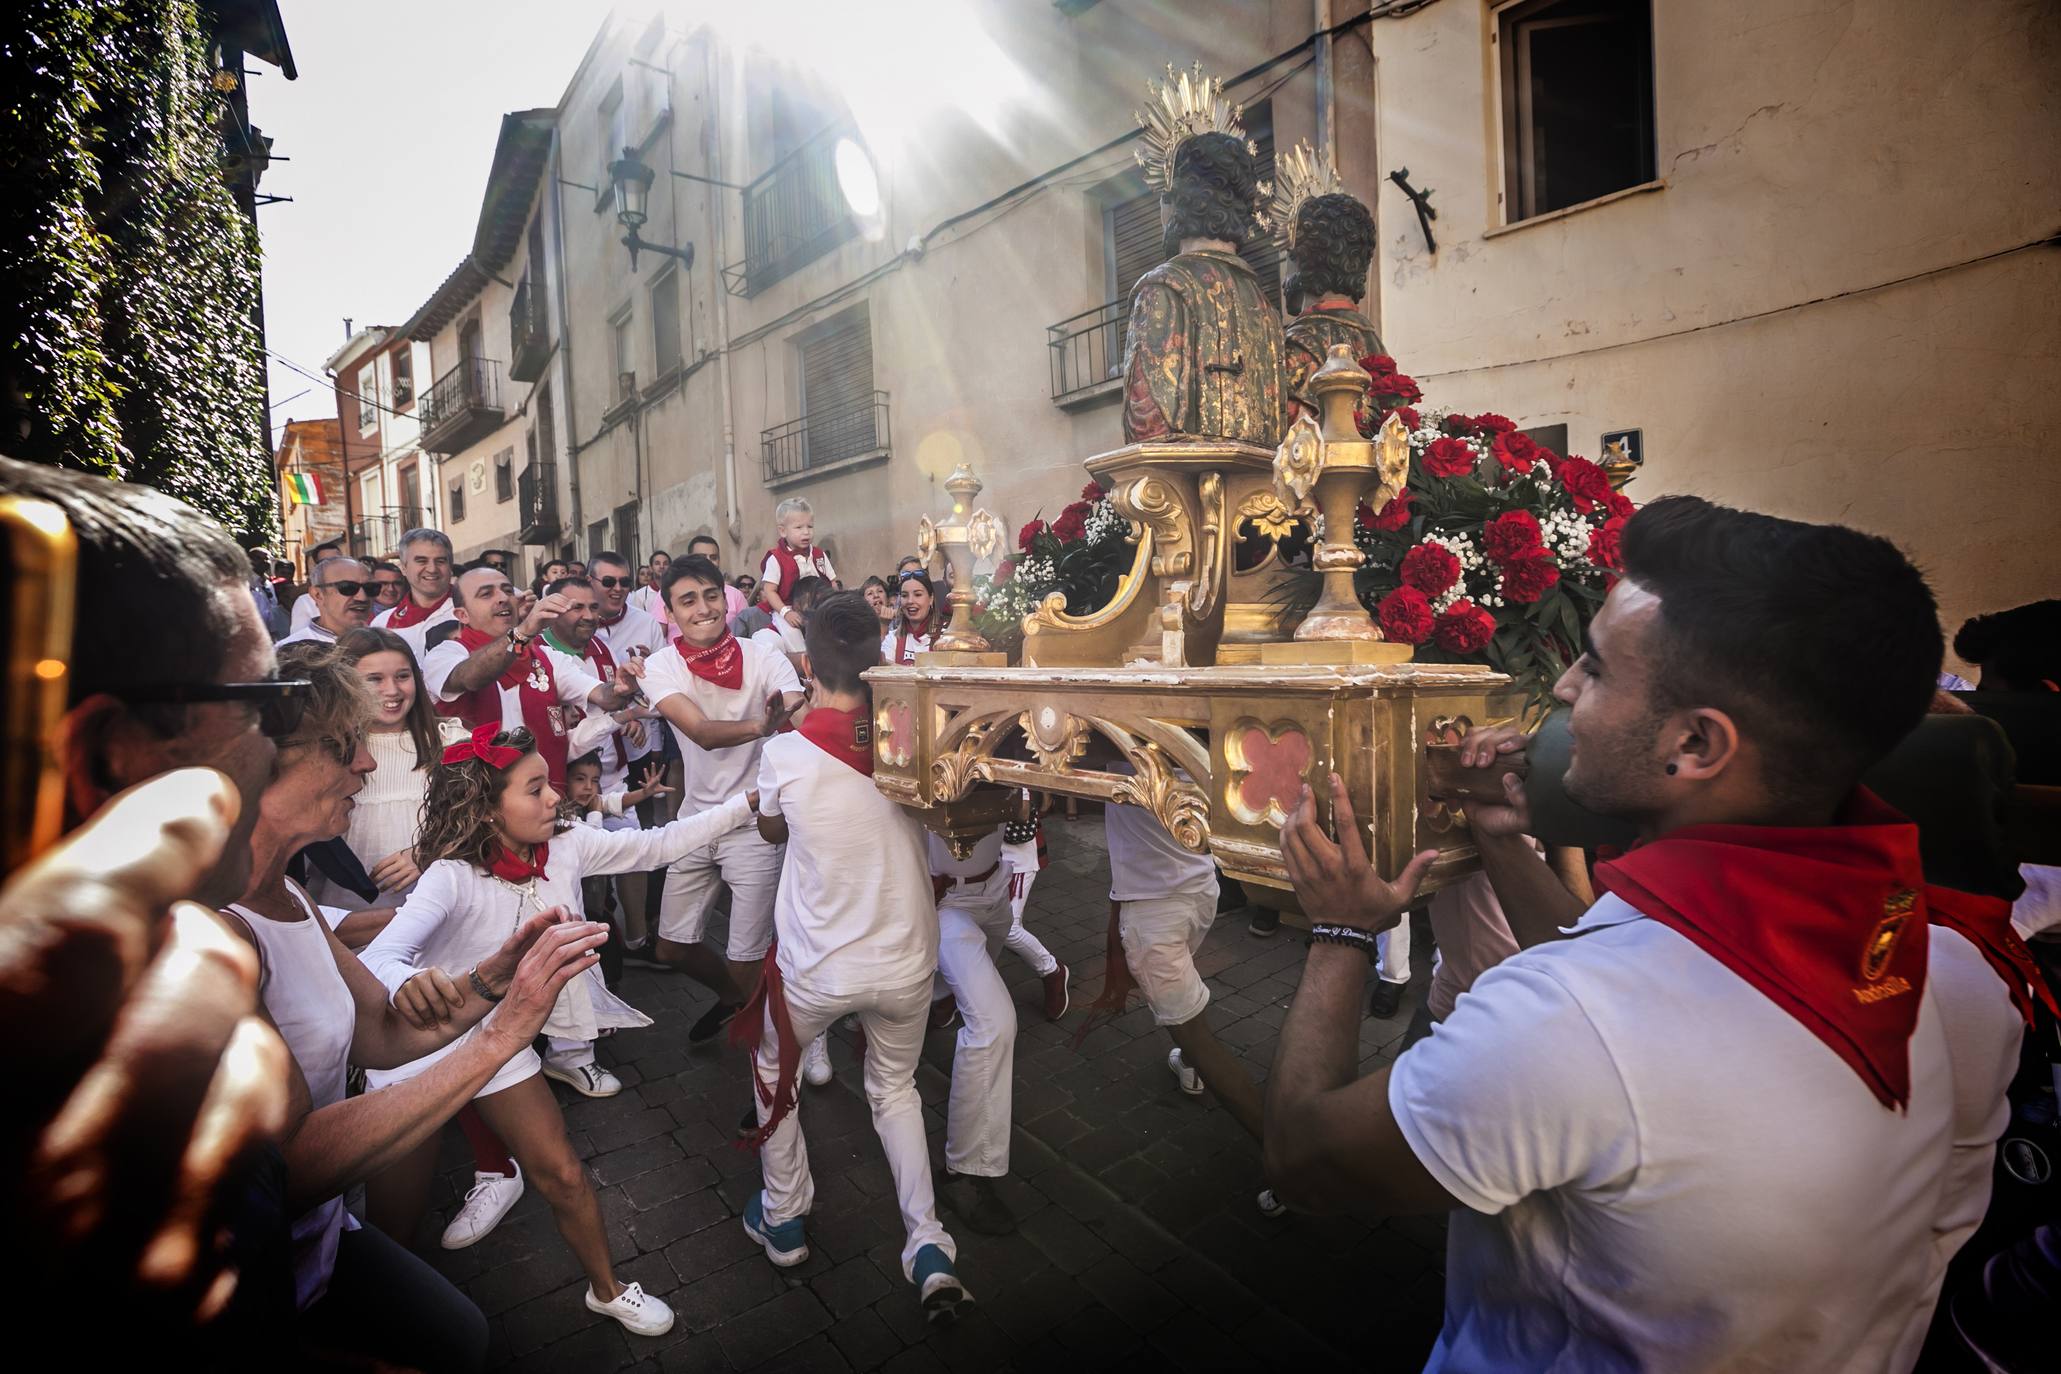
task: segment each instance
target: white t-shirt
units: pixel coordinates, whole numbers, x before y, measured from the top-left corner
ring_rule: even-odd
[[[802,654],[806,652],[806,639],[803,631],[788,624],[783,616],[777,616],[770,626],[754,631],[750,636],[751,641],[771,650],[788,654]]]
[[[339,637],[312,618],[306,624],[297,627],[290,633],[277,642],[276,648],[299,642],[314,642],[328,644],[335,644]]]
[[[891,631],[883,635],[881,646],[882,663],[888,666],[907,666],[914,663],[916,654],[929,650],[931,638],[927,635],[903,634]],[[897,640],[901,642],[901,658],[897,658]]]
[[[794,551],[797,581],[802,577],[816,576],[833,583],[837,576],[826,551],[812,546],[809,550]],[[781,571],[778,559],[769,553],[764,562],[759,580],[762,586],[778,589]]]
[[[648,654],[657,652],[667,646],[670,639],[666,624],[632,604],[626,607],[622,618],[613,625],[598,626],[596,633],[618,661],[629,657],[633,649],[642,649]]]
[[[2043,937],[2050,931],[2061,925],[2061,867],[2029,864],[2021,864],[2018,871],[2026,885],[2025,890],[2013,904],[2010,921],[2021,939],[2030,940]]]
[[[561,705],[584,707],[592,693],[603,684],[587,668],[584,660],[551,651],[540,643],[536,646],[549,655],[558,700]],[[458,691],[446,691],[446,685],[452,672],[469,658],[471,652],[454,636],[435,647],[423,661],[423,681],[435,702],[449,702],[468,694]],[[522,711],[520,688],[501,685],[499,690],[503,730],[526,726]]]
[[[1445,1324],[1427,1370],[1910,1370],[1925,1336],[1947,1261],[1982,1219],[2023,1027],[2002,981],[1967,940],[1939,926],[1929,927],[1929,972],[1910,1049],[1910,1109],[1888,1110],[1847,1063],[1781,1008],[1682,936],[1607,894],[1577,924],[1573,938],[1526,948],[1480,976],[1446,1019],[1394,1064],[1387,1091],[1392,1112],[1417,1158],[1460,1203],[1448,1225]]]
[[[914,813],[882,796],[871,779],[796,732],[765,741],[756,779],[760,814],[786,817],[789,831],[774,911],[781,974],[824,996],[906,987],[932,975],[937,963],[938,927],[924,851],[924,832]]]
[[[943,837],[925,831],[928,868],[931,875],[952,880],[946,892],[939,900],[940,905],[950,905],[965,909],[975,909],[1006,901],[1009,895],[1010,873],[1001,863],[1003,846],[1002,833],[999,828],[980,839],[966,859],[955,858]]]
[[[311,592],[304,592],[296,598],[291,610],[290,633],[296,634],[314,620],[319,613],[319,608]]]
[[[401,606],[390,607],[377,613],[371,622],[372,626],[388,629],[408,643],[418,664],[426,666],[427,648],[427,637],[430,631],[443,623],[455,620],[455,594],[446,597],[443,603],[424,620],[408,627],[396,627],[389,622]]]
[[[738,689],[724,689],[690,672],[676,644],[648,658],[642,683],[645,695],[655,708],[669,695],[684,695],[711,721],[763,720],[768,698],[774,694],[799,694],[803,689],[787,657],[748,640],[738,642],[743,658],[742,680]],[[682,814],[710,807],[755,785],[763,740],[756,739],[720,750],[705,750],[670,722],[683,760]]]
[[[1147,809],[1114,803],[1105,806],[1105,831],[1111,871],[1110,899],[1116,901],[1149,900],[1181,893],[1215,892],[1218,888],[1215,863],[1207,854],[1198,854],[1183,848]]]

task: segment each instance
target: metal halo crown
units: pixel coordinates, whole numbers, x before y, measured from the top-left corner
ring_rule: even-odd
[[[1147,81],[1147,108],[1133,113],[1144,134],[1144,145],[1135,155],[1149,188],[1163,196],[1172,190],[1174,157],[1180,145],[1192,137],[1209,132],[1223,132],[1244,140],[1249,153],[1258,157],[1258,147],[1247,135],[1242,123],[1242,107],[1225,99],[1222,79],[1207,75],[1198,61],[1190,71],[1178,72],[1169,63],[1165,82]],[[1274,188],[1263,180],[1258,187],[1263,202]],[[1255,214],[1260,229],[1269,227],[1266,214]]]
[[[1285,249],[1292,250],[1295,244],[1296,216],[1303,203],[1310,198],[1330,194],[1345,193],[1346,188],[1331,164],[1306,141],[1301,141],[1285,155],[1277,159],[1274,191],[1270,213]]]

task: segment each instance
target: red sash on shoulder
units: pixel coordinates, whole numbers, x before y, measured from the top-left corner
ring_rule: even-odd
[[[864,710],[840,710],[817,706],[810,709],[796,731],[832,757],[869,777],[874,773],[874,753],[872,745],[872,725],[870,714]]]
[[[537,739],[539,753],[545,758],[552,787],[563,792],[567,744],[554,675],[547,657],[533,640],[513,659],[495,683],[467,694],[438,707],[444,714],[456,716],[469,726],[503,721],[501,689],[517,691],[523,724]],[[502,637],[467,626],[454,637],[470,654]]]
[[[1908,1050],[1928,969],[1928,926],[1937,921],[1970,939],[2004,980],[2016,1007],[2029,1018],[2034,995],[2055,1004],[2008,921],[2008,903],[1925,884],[1916,826],[1864,789],[1856,789],[1833,826],[1824,827],[1698,826],[1674,832],[1596,867],[1597,882],[1645,915],[1678,932],[1777,1004],[1843,1059],[1887,1107],[1906,1108],[1910,1089]]]

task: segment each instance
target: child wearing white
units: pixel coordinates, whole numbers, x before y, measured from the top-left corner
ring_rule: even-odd
[[[1044,864],[1045,842],[1041,821],[1035,817],[1006,823],[1002,828],[1001,862],[1009,877],[1010,924],[1003,941],[1010,951],[1029,964],[1042,980],[1045,1019],[1056,1022],[1063,1017],[1070,1006],[1070,969],[1059,961],[1025,925],[1024,916],[1031,888]],[[1023,798],[1028,805],[1031,796],[1026,788]]]
[[[803,577],[813,576],[821,579],[826,591],[837,587],[836,573],[826,552],[814,546],[814,524],[812,508],[806,500],[791,497],[779,503],[775,510],[778,538],[766,555],[759,580],[759,596],[776,622],[784,619],[795,628],[800,628],[801,608],[791,606],[796,584]]]
[[[932,1321],[949,1320],[966,1295],[952,1267],[957,1247],[938,1221],[921,1104],[915,1084],[940,944],[920,825],[912,813],[884,797],[872,783],[871,700],[858,674],[876,663],[877,620],[857,592],[826,597],[811,618],[807,646],[817,674],[813,701],[798,730],[767,742],[759,765],[760,831],[769,842],[786,845],[776,910],[777,945],[732,1036],[753,1047],[763,1189],[746,1203],[744,1229],[777,1266],[797,1265],[809,1258],[803,1222],[814,1200],[806,1144],[796,1116],[801,1049],[845,1015],[856,1015],[866,1037],[865,1092],[894,1180],[905,1231],[902,1266]]]
[[[1009,875],[1000,863],[1001,831],[985,835],[965,858],[954,856],[946,842],[935,834],[926,836],[928,863],[939,923],[939,976],[949,989],[961,1018],[953,1055],[941,1197],[973,1229],[984,1234],[1007,1234],[1015,1229],[1015,1219],[995,1190],[994,1180],[1007,1175],[1017,1021],[1013,999],[993,960],[1010,926]]]

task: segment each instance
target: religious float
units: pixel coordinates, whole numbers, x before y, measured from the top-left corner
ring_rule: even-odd
[[[1183,846],[1209,854],[1259,902],[1293,908],[1277,829],[1307,783],[1328,812],[1328,774],[1343,778],[1375,866],[1392,875],[1420,848],[1441,851],[1426,887],[1444,886],[1478,867],[1463,817],[1429,798],[1426,749],[1452,745],[1471,724],[1520,717],[1539,705],[1608,587],[1616,527],[1629,507],[1596,465],[1539,450],[1500,417],[1420,414],[1416,384],[1397,372],[1358,306],[1373,242],[1372,218],[1305,146],[1281,160],[1278,189],[1260,182],[1234,106],[1199,68],[1153,88],[1140,158],[1181,251],[1138,282],[1126,331],[1123,446],[1085,460],[1090,486],[1053,527],[1034,520],[997,574],[973,575],[1005,550],[1002,523],[977,505],[981,480],[963,465],[945,481],[952,509],[918,528],[918,552],[950,581],[948,626],[914,665],[872,670],[877,785],[959,848],[995,828],[1027,789],[1147,808]],[[1236,245],[1267,222],[1267,197],[1307,305],[1285,329]],[[1100,587],[1061,571],[1101,557]]]

